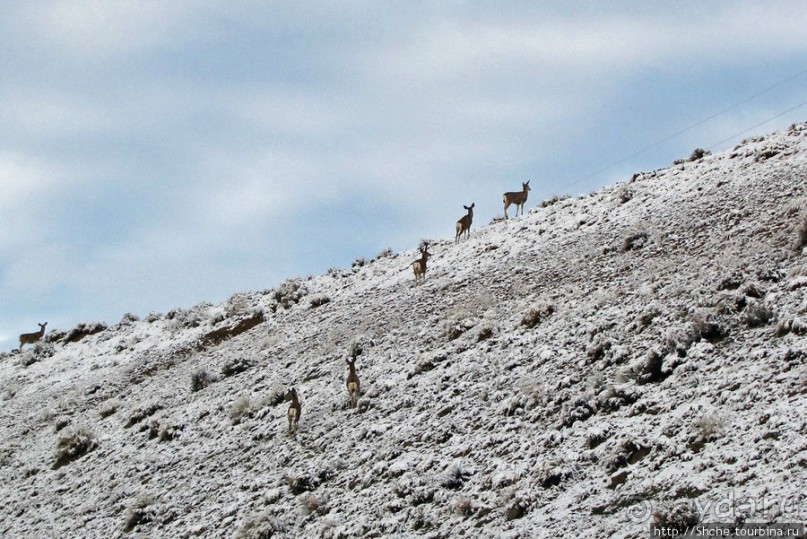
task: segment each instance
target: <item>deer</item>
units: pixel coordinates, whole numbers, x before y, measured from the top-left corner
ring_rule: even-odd
[[[456,229],[455,244],[458,244],[464,232],[467,240],[469,238],[470,232],[470,228],[472,223],[473,215],[473,209],[476,203],[473,203],[469,206],[462,205],[467,210],[467,214],[457,221],[456,225]]]
[[[432,255],[427,251],[428,243],[424,241],[424,245],[421,249],[421,258],[413,262],[412,266],[415,277],[415,283],[417,284],[419,280],[425,279],[425,274],[427,266],[427,258]]]
[[[351,408],[357,408],[358,399],[360,392],[360,383],[359,378],[356,372],[355,364],[356,356],[354,356],[350,359],[346,359],[346,363],[348,364],[349,370],[346,381],[346,385],[349,395]]]
[[[523,216],[524,203],[527,201],[529,188],[529,180],[522,183],[522,192],[508,192],[503,194],[504,212],[505,219],[508,219],[507,208],[512,204],[516,204],[516,216],[518,216],[519,207]]]
[[[298,424],[301,413],[301,406],[296,389],[292,387],[286,395],[286,400],[291,400],[288,410],[288,433],[290,436],[294,436],[298,429]]]
[[[24,344],[37,342],[42,338],[45,332],[45,328],[48,322],[43,323],[45,324],[37,324],[40,326],[40,330],[37,332],[21,334],[19,337],[20,345],[19,349],[21,353]]]

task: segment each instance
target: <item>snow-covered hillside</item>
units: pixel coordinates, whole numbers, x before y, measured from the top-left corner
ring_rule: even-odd
[[[276,289],[235,294],[226,304],[125,319],[114,327],[92,326],[48,333],[50,342],[0,357],[0,534],[4,537],[646,537],[651,522],[803,522],[807,508],[807,268],[803,247],[807,242],[807,123],[783,133],[749,139],[730,152],[691,159],[579,198],[528,201],[528,215],[486,225],[475,223],[469,241],[432,240],[426,282],[414,287],[411,266],[417,252],[389,253],[320,276],[291,280]],[[294,385],[301,396],[302,415],[297,436],[288,436],[284,392]],[[355,353],[363,392],[357,409],[348,408],[346,358]],[[453,237],[453,219],[448,218],[445,237]]]

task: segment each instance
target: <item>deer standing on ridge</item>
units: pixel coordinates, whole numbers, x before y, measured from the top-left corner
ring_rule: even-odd
[[[507,208],[512,204],[516,204],[516,216],[518,216],[518,211],[521,207],[521,213],[523,216],[524,205],[528,197],[528,191],[530,190],[529,181],[522,183],[522,192],[508,192],[503,194],[504,212],[505,219],[508,219]]]
[[[296,434],[301,413],[301,405],[299,401],[297,392],[295,388],[291,388],[287,394],[286,400],[291,400],[288,410],[288,434],[292,436]]]
[[[355,364],[356,356],[354,356],[350,359],[345,359],[349,367],[349,371],[347,377],[346,384],[350,399],[350,404],[351,408],[356,408],[360,391],[360,383],[359,378],[356,372]]]
[[[470,234],[470,228],[472,223],[473,215],[473,209],[476,203],[473,203],[469,206],[462,206],[467,210],[467,214],[457,221],[456,225],[456,229],[455,244],[458,244],[464,232],[467,240]]]
[[[32,343],[39,341],[43,336],[45,332],[45,328],[48,322],[43,323],[45,324],[37,324],[40,326],[40,330],[37,332],[21,334],[19,337],[20,345],[19,349],[22,353],[23,344]]]
[[[425,274],[427,266],[427,258],[432,255],[427,251],[428,243],[424,242],[424,245],[421,249],[421,258],[413,262],[412,266],[415,277],[415,283],[417,284],[419,280],[425,279]]]

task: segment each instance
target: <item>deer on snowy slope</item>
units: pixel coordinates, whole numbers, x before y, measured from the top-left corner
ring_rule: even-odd
[[[298,429],[298,424],[301,413],[301,406],[296,389],[292,387],[286,395],[286,400],[291,400],[288,410],[288,433],[291,437],[295,435]]]
[[[45,328],[48,322],[43,323],[45,324],[37,324],[40,326],[40,330],[37,332],[21,334],[19,337],[20,345],[19,349],[22,353],[23,344],[32,343],[39,341],[43,336],[45,332]]]
[[[351,357],[353,358],[346,359],[349,369],[346,381],[346,384],[350,399],[350,404],[351,408],[356,408],[360,391],[360,383],[358,375],[357,375],[355,366],[356,356]]]
[[[528,197],[528,191],[530,190],[529,181],[522,183],[522,191],[518,192],[508,192],[503,194],[504,212],[505,219],[508,219],[507,208],[512,204],[516,204],[516,216],[518,216],[518,210],[521,209],[521,213],[523,216],[524,205]]]
[[[458,244],[464,232],[467,240],[470,234],[470,228],[472,223],[473,215],[473,209],[476,203],[473,203],[469,206],[462,206],[467,210],[467,214],[457,221],[456,225],[456,229],[455,244]]]
[[[412,266],[415,277],[415,283],[417,284],[419,280],[425,279],[425,274],[427,266],[427,259],[432,255],[427,251],[428,243],[424,241],[424,245],[421,249],[421,257],[413,262]]]

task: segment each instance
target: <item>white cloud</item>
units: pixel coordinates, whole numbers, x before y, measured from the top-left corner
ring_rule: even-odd
[[[351,120],[347,110],[337,102],[335,98],[326,91],[316,92],[309,88],[262,87],[243,90],[224,90],[216,97],[226,111],[231,115],[233,120],[256,126],[265,135],[280,135],[301,138],[294,142],[303,143],[310,142],[312,137],[321,137],[334,134],[344,127]]]
[[[0,156],[0,184],[3,194],[0,198],[0,210],[7,211],[16,206],[24,205],[28,197],[44,191],[53,184],[54,180],[52,169],[49,165],[22,153],[11,151],[1,151]]]
[[[113,119],[95,104],[85,103],[65,93],[34,93],[27,91],[7,95],[0,106],[0,122],[7,126],[15,126],[17,136],[33,136],[38,138],[65,137],[80,134],[107,131],[114,126]]]
[[[530,177],[552,189],[565,189],[538,175],[547,167],[570,168],[590,159],[594,170],[620,156],[586,155],[580,148],[600,151],[615,139],[636,140],[636,112],[664,99],[661,93],[627,104],[623,97],[639,79],[661,75],[659,84],[729,67],[752,79],[760,63],[804,53],[802,2],[682,3],[668,7],[663,3],[530,5],[522,9],[462,2],[446,4],[305,2],[300,4],[70,0],[12,4],[0,27],[9,38],[10,82],[0,83],[0,122],[10,127],[0,137],[0,249],[15,260],[4,270],[7,284],[19,288],[41,283],[79,291],[91,301],[166,301],[179,295],[208,300],[213,280],[230,292],[263,270],[256,269],[271,244],[290,269],[296,243],[318,239],[301,237],[300,217],[322,221],[307,229],[354,230],[329,220],[334,207],[348,215],[353,206],[376,204],[382,215],[406,215],[406,223],[378,224],[397,248],[428,234],[449,236],[463,204],[476,200],[480,223],[501,210],[498,196]],[[75,186],[85,189],[115,235],[81,252],[74,222],[52,222],[68,213],[86,229],[93,224],[77,217]],[[759,118],[758,114],[737,112],[699,130],[710,137]],[[648,131],[684,113],[670,105],[641,120]],[[115,223],[117,207],[136,223]],[[15,250],[23,240],[33,246],[23,257]],[[119,187],[127,181],[140,182],[135,191]],[[228,259],[236,252],[251,255],[235,263]],[[49,229],[64,233],[47,241]]]
[[[152,1],[132,2],[121,0],[55,0],[18,3],[12,11],[17,38],[44,47],[73,59],[80,58],[85,61],[91,59],[109,59],[122,54],[169,45],[183,39],[184,35],[183,24],[192,16],[192,8],[188,3],[179,1],[165,2]]]
[[[773,54],[807,50],[807,42],[803,38],[803,4],[799,2],[780,2],[762,5],[754,3],[710,4],[708,8],[688,9],[685,5],[673,12],[650,13],[604,12],[558,16],[542,14],[531,17],[513,16],[488,20],[438,21],[421,27],[389,49],[379,51],[367,69],[398,80],[398,84],[454,84],[476,80],[490,82],[492,73],[513,81],[525,77],[549,80],[561,77],[563,81],[590,80],[605,72],[617,77],[629,70],[651,65],[662,66],[667,62],[686,62],[685,67],[697,67],[703,58],[711,57],[720,64],[738,64],[748,61],[749,55],[758,58]]]

